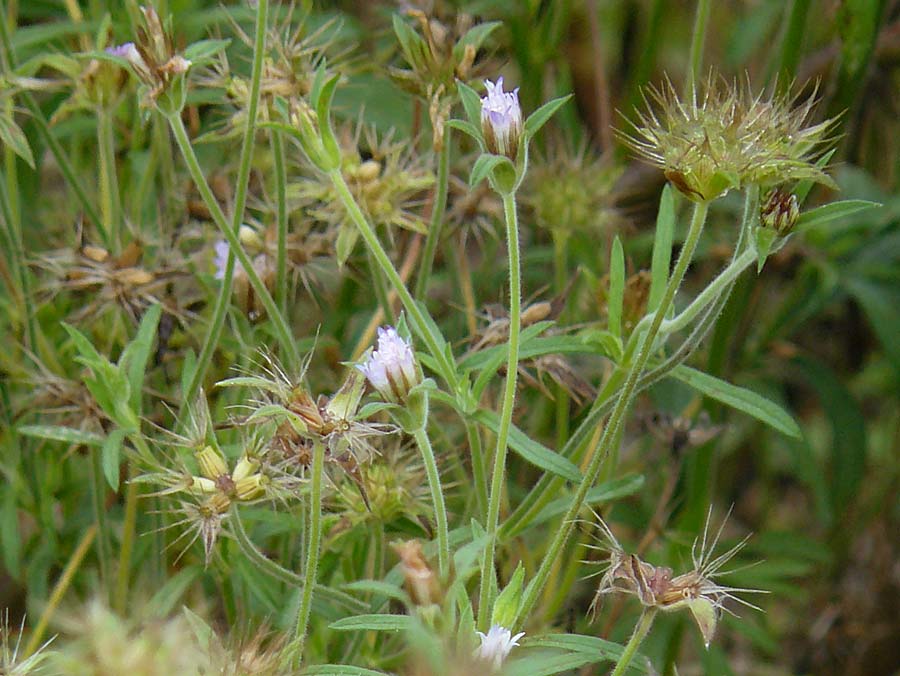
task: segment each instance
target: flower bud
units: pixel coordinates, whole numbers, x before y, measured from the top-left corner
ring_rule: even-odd
[[[427,606],[433,604],[440,604],[442,597],[442,590],[436,573],[425,559],[421,543],[416,540],[393,542],[391,546],[401,559],[401,567],[409,594],[415,604],[421,606]]]
[[[244,501],[252,500],[262,494],[267,478],[263,475],[259,473],[244,477],[235,482],[235,488],[234,493],[237,499]]]
[[[481,119],[483,135],[488,151],[494,154],[505,156],[515,162],[523,126],[521,110],[518,99],[518,88],[510,92],[503,92],[503,78],[499,77],[496,84],[486,80],[487,96],[482,98]]]
[[[411,389],[422,381],[411,347],[397,332],[394,327],[380,327],[378,331],[378,347],[370,356],[366,363],[357,367],[385,400],[394,403],[405,403]]]
[[[760,219],[764,227],[775,230],[779,236],[785,236],[792,230],[799,216],[799,207],[796,195],[779,189],[775,189],[769,193],[761,208]]]
[[[228,475],[228,469],[224,459],[219,451],[208,445],[196,453],[196,458],[202,475],[205,477],[214,481],[224,475]]]

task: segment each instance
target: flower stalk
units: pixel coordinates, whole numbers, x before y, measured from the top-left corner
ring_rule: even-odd
[[[433,450],[426,429],[422,427],[414,432],[414,437],[419,448],[425,467],[434,508],[438,542],[438,557],[440,578],[444,580],[448,579],[450,568],[450,555],[448,523],[445,502],[438,469]]]
[[[515,399],[519,354],[519,341],[521,325],[521,280],[520,257],[516,202],[514,193],[503,194],[509,264],[509,327],[507,371],[493,467],[486,528],[487,540],[481,564],[481,584],[479,598],[478,624],[486,628],[493,599],[494,558],[505,472],[505,465],[508,448],[508,439]]]
[[[611,676],[622,676],[626,671],[641,644],[648,634],[653,624],[657,612],[655,608],[647,608],[642,613],[631,637],[625,647],[622,654],[611,673]]]
[[[437,247],[440,241],[447,202],[449,183],[450,145],[450,127],[446,125],[443,136],[443,143],[439,153],[437,181],[432,206],[430,221],[415,289],[415,296],[424,300],[427,294],[428,285]]]
[[[682,248],[674,270],[649,328],[641,339],[635,360],[629,370],[628,375],[602,434],[597,448],[556,534],[544,557],[538,570],[527,588],[516,618],[517,622],[530,613],[537,601],[549,577],[555,560],[560,555],[573,527],[578,513],[588,492],[597,479],[606,459],[610,454],[619,429],[630,405],[640,377],[649,359],[659,329],[679,287],[692,258],[708,212],[708,203],[695,201],[693,214],[687,237]]]

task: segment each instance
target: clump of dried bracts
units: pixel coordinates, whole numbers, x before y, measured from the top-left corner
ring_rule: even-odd
[[[712,641],[721,611],[730,612],[724,604],[728,599],[760,611],[758,607],[736,596],[734,592],[753,593],[765,593],[761,590],[731,587],[717,583],[714,578],[735,571],[723,571],[722,567],[737,555],[746,544],[749,536],[724,553],[716,557],[711,556],[721,536],[723,524],[710,542],[708,542],[708,520],[701,540],[695,541],[692,551],[693,570],[676,576],[672,568],[649,564],[633,554],[626,553],[603,520],[598,518],[598,524],[605,541],[598,548],[609,551],[608,564],[603,573],[590,609],[592,614],[596,613],[604,596],[613,593],[623,593],[635,596],[644,607],[669,612],[676,612],[686,608],[690,611],[700,630],[706,647]]]

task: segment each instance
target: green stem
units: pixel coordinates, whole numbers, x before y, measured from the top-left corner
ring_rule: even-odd
[[[101,454],[101,449],[94,446],[91,450],[91,480],[92,502],[98,535],[97,540],[97,553],[99,565],[100,583],[104,594],[108,594],[108,567],[110,552],[110,546],[108,524],[106,517],[105,494],[106,481],[103,474]]]
[[[516,203],[514,193],[503,194],[509,264],[509,330],[507,372],[495,452],[488,511],[487,530],[487,540],[481,564],[481,584],[479,598],[478,625],[487,632],[493,598],[494,559],[501,501],[504,484],[505,465],[508,448],[508,439],[515,399],[519,353],[519,337],[521,325],[521,274]]]
[[[230,226],[204,176],[180,115],[170,115],[168,120],[178,146],[204,202],[229,246],[229,255],[222,287],[214,312],[213,320],[189,387],[182,399],[182,407],[192,399],[204,377],[214,351],[219,341],[230,301],[230,279],[229,270],[234,264],[234,257],[241,264],[250,284],[266,310],[285,352],[288,369],[293,371],[300,363],[300,356],[288,324],[240,243],[238,236],[247,196],[264,55],[268,0],[259,0],[257,6],[255,43],[250,94],[236,186],[233,218]]]
[[[699,80],[701,73],[704,46],[711,6],[710,0],[698,0],[690,48],[690,69],[686,83],[685,97],[693,97],[697,81]]]
[[[109,233],[109,237],[114,250],[119,250],[122,245],[120,231],[121,213],[120,200],[115,155],[115,140],[112,111],[101,106],[96,111],[97,121],[99,175],[101,202],[101,214],[104,229]]]
[[[678,315],[670,320],[664,320],[661,325],[660,334],[666,334],[683,330],[705,308],[717,298],[720,294],[730,290],[731,286],[738,276],[758,258],[755,250],[751,248],[746,250],[741,254],[727,267]]]
[[[295,637],[288,651],[296,669],[302,664],[303,651],[308,629],[313,591],[315,586],[322,529],[322,491],[324,456],[325,451],[324,444],[316,440],[314,444],[311,483],[309,531],[309,540],[306,552],[307,556],[301,601],[295,628]]]
[[[488,492],[484,451],[479,430],[476,424],[468,418],[465,423],[472,464],[472,471],[475,490],[477,509],[477,517],[483,520],[487,518]]]
[[[274,163],[276,190],[276,217],[277,237],[275,298],[278,306],[285,317],[288,317],[287,306],[288,287],[287,278],[287,243],[288,219],[286,197],[286,166],[284,142],[281,134],[273,130],[270,134]]]
[[[9,248],[9,254],[8,258],[13,276],[18,278],[20,287],[18,295],[14,290],[10,288],[11,293],[21,305],[21,310],[25,319],[25,323],[28,347],[38,355],[38,328],[30,292],[30,273],[25,258],[25,247],[20,223],[13,211],[11,200],[11,196],[7,191],[6,178],[0,175],[0,215],[5,225],[7,244]]]
[[[127,607],[131,555],[132,555],[136,529],[138,490],[138,484],[134,480],[135,471],[129,463],[131,477],[126,489],[124,520],[122,529],[123,533],[119,556],[116,587],[113,608],[123,617]]]
[[[567,232],[554,231],[553,235],[554,253],[555,293],[559,295],[563,294],[567,285],[568,263],[568,244],[569,236]],[[570,403],[567,390],[558,383],[554,389],[555,401],[556,435],[556,442],[557,448],[561,448],[569,437]],[[557,317],[559,321],[564,321],[562,317]]]
[[[560,555],[573,527],[578,513],[588,492],[595,482],[612,447],[618,430],[631,403],[636,387],[652,351],[657,333],[679,287],[693,255],[709,209],[707,203],[696,203],[688,234],[658,309],[647,332],[643,337],[636,357],[629,371],[624,385],[603,432],[596,450],[558,530],[536,574],[529,584],[518,612],[517,621],[529,614],[538,599],[550,573],[554,560]]]
[[[413,433],[422,456],[426,471],[434,509],[438,541],[439,572],[442,579],[448,579],[450,567],[450,555],[447,513],[439,473],[434,454],[427,432],[424,426]]]
[[[437,181],[431,213],[429,228],[427,234],[415,290],[415,296],[424,301],[437,247],[440,241],[447,201],[449,181],[450,149],[450,125],[445,125],[441,150],[439,154],[439,159]]]
[[[639,619],[632,635],[625,647],[623,652],[610,676],[622,676],[626,671],[643,641],[651,628],[657,612],[655,608],[647,608],[643,612]]]
[[[455,384],[455,365],[451,362],[429,330],[429,324],[422,310],[413,298],[377,237],[375,232],[356,202],[339,169],[328,172],[341,201],[351,219],[357,227],[367,246],[374,256],[377,263],[398,295],[404,308],[411,318],[412,328],[425,343],[429,352],[438,363],[442,375],[451,385]]]

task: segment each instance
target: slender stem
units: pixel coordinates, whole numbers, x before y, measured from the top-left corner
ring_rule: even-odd
[[[136,528],[138,492],[138,484],[133,481],[133,475],[126,489],[122,543],[120,548],[116,587],[113,607],[119,614],[124,614],[126,610],[131,557],[133,550]],[[135,472],[132,467],[131,474]]]
[[[689,97],[693,96],[694,91],[701,74],[704,47],[711,6],[711,0],[698,0],[690,49],[690,69],[686,83],[685,95]]]
[[[99,173],[101,201],[101,213],[104,229],[108,232],[112,246],[117,250],[121,247],[120,222],[120,200],[115,155],[115,141],[112,111],[101,106],[97,110],[97,121]]]
[[[97,541],[97,554],[99,565],[100,582],[104,594],[108,594],[108,564],[110,556],[109,528],[106,517],[105,494],[106,483],[102,467],[101,448],[91,447],[91,493],[94,516],[98,534]]]
[[[307,557],[301,602],[295,629],[295,637],[288,652],[294,663],[295,668],[299,668],[302,662],[303,650],[308,629],[313,591],[315,586],[322,529],[322,506],[321,502],[323,478],[324,452],[324,444],[316,440],[314,445],[311,482],[309,530],[309,540],[307,548]]]
[[[232,509],[230,517],[233,528],[232,532],[242,552],[253,565],[270,576],[292,587],[302,586],[304,581],[303,577],[283,567],[263,554],[254,544],[247,533],[239,514],[239,511],[235,505]]]
[[[709,209],[707,203],[696,203],[688,234],[658,309],[647,332],[643,337],[640,347],[602,435],[598,447],[570,504],[538,570],[528,586],[518,612],[517,620],[529,615],[547,580],[554,561],[561,553],[588,492],[595,482],[607,457],[612,449],[618,430],[631,403],[636,387],[652,351],[656,336],[665,315],[672,302],[692,258]]]
[[[438,543],[439,572],[442,579],[448,579],[450,567],[450,555],[447,513],[439,473],[431,443],[424,426],[413,433],[424,462],[434,508],[437,529]]]
[[[487,540],[482,560],[478,620],[479,626],[486,632],[492,603],[494,560],[501,500],[504,484],[505,465],[508,448],[508,439],[515,399],[519,353],[519,344],[521,305],[521,276],[517,216],[515,196],[512,192],[503,195],[509,265],[509,330],[507,372],[496,445],[488,510],[487,530]]]
[[[471,455],[473,480],[475,485],[475,490],[477,509],[477,517],[482,520],[487,518],[488,492],[484,451],[478,426],[468,418],[465,423],[469,447]]]
[[[396,292],[404,308],[411,318],[412,328],[425,343],[429,351],[441,368],[441,375],[453,385],[455,381],[455,365],[447,357],[429,330],[429,325],[422,310],[413,298],[377,237],[375,232],[356,202],[339,169],[334,169],[329,175],[336,189],[338,196],[375,259]]]
[[[25,258],[25,247],[20,222],[12,209],[11,196],[7,191],[7,185],[4,177],[0,176],[0,216],[5,223],[6,237],[10,249],[9,260],[13,274],[18,277],[20,287],[18,295],[11,289],[12,295],[18,296],[17,300],[21,302],[21,309],[24,316],[28,345],[34,353],[38,354],[38,326],[30,296],[30,273]]]
[[[300,357],[289,326],[240,243],[238,233],[242,220],[247,197],[264,56],[268,0],[260,0],[257,4],[256,27],[250,94],[236,186],[233,219],[229,225],[202,171],[180,115],[170,115],[168,119],[178,146],[204,202],[229,245],[229,253],[224,282],[230,282],[228,268],[234,265],[233,257],[237,258],[273,324],[286,357],[288,368],[292,370],[300,364]],[[211,326],[189,387],[183,402],[190,401],[205,376],[212,354],[220,339],[226,313],[230,304],[230,284],[223,284],[215,309]]]
[[[666,334],[682,330],[706,307],[711,303],[722,293],[730,290],[731,285],[743,271],[757,259],[757,254],[754,249],[748,248],[731,263],[678,315],[669,320],[664,320],[661,325],[660,334]]]
[[[85,532],[55,586],[28,643],[25,648],[21,658],[24,661],[35,652],[40,644],[51,618],[67,590],[92,543],[97,533],[96,525],[91,525]]]
[[[228,243],[230,250],[244,269],[250,284],[259,298],[273,323],[283,347],[287,353],[291,367],[300,363],[300,357],[289,327],[277,307],[271,295],[254,268],[251,261],[241,245],[236,231],[229,226],[203,174],[180,117],[169,117],[176,141],[185,159],[192,177],[197,185],[205,204],[211,211],[215,222]],[[266,0],[259,0],[261,5]]]
[[[276,301],[284,316],[288,317],[287,306],[288,285],[287,280],[287,242],[288,220],[286,197],[286,166],[284,142],[281,134],[273,130],[270,134],[275,172],[277,245],[276,262]]]
[[[568,264],[568,246],[569,236],[567,232],[554,231],[553,235],[554,253],[554,263],[555,293],[559,295],[564,293],[567,284]],[[556,384],[554,389],[555,401],[556,435],[556,442],[559,449],[563,446],[569,435],[570,402],[567,390],[561,384]]]
[[[635,654],[651,628],[657,612],[655,608],[647,608],[643,612],[639,619],[632,635],[625,647],[621,657],[616,664],[610,676],[621,676],[625,673]]]
[[[445,125],[443,134],[442,147],[439,154],[438,173],[431,213],[429,228],[427,234],[423,255],[415,289],[415,296],[421,300],[426,297],[429,279],[437,247],[440,241],[447,201],[449,181],[450,149],[450,125]]]

